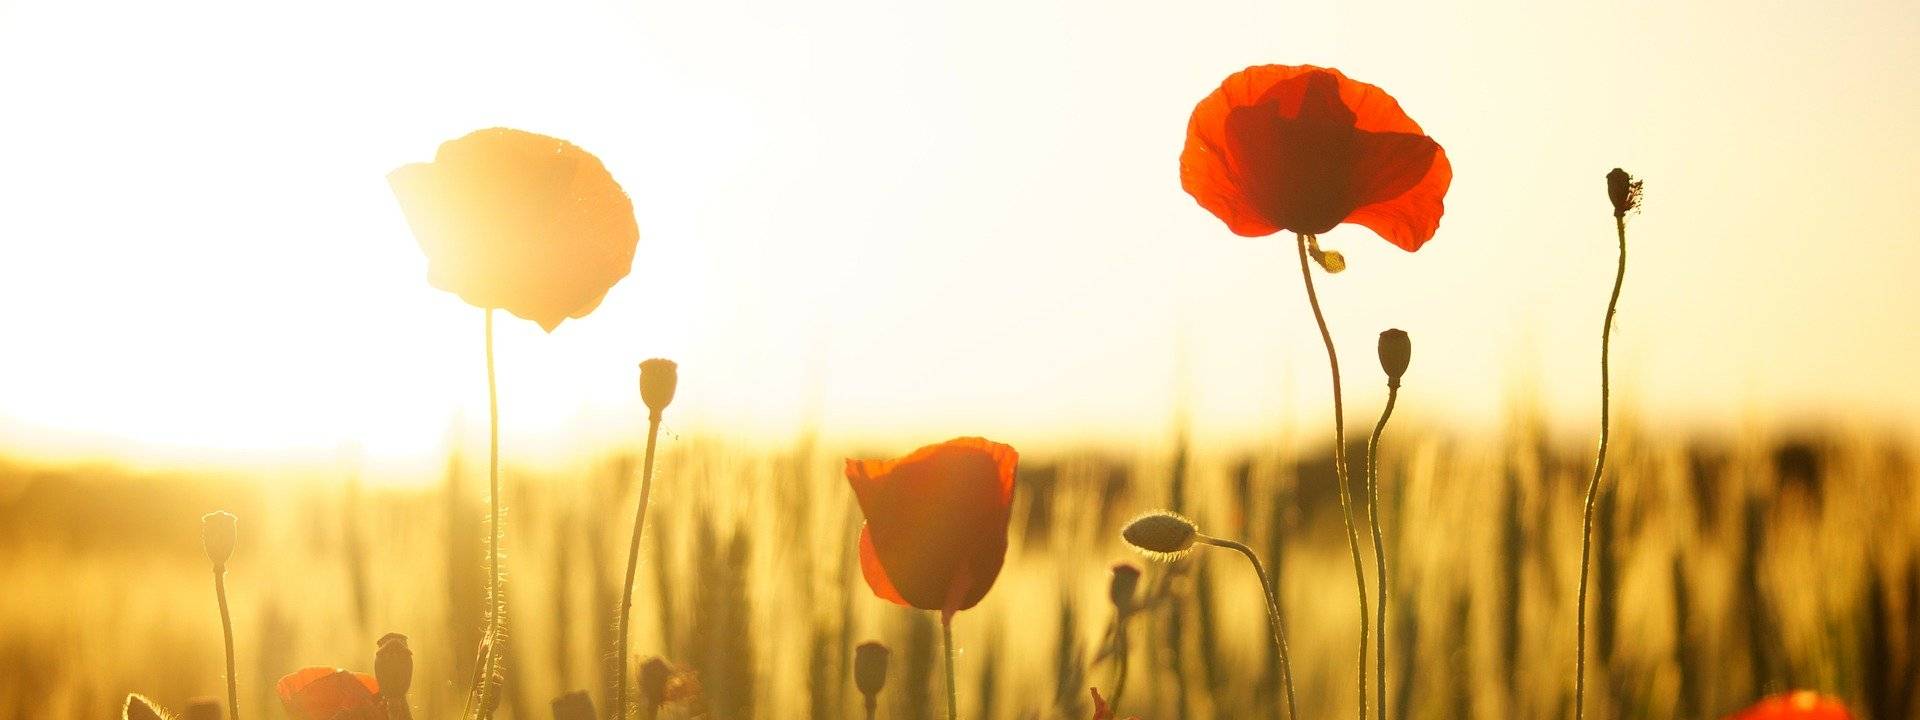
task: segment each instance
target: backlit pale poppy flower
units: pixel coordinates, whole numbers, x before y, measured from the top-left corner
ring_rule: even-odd
[[[639,234],[629,198],[595,156],[564,140],[513,129],[491,127],[442,144],[433,162],[406,165],[391,172],[387,178],[429,263],[429,282],[477,307],[506,309],[551,331],[566,318],[581,318],[597,307],[611,287],[629,273]]]
[[[1308,66],[1265,65],[1234,73],[1197,105],[1191,117],[1180,162],[1182,187],[1239,236],[1264,236],[1283,230],[1306,235],[1323,233],[1342,223],[1362,224],[1403,249],[1414,252],[1436,232],[1452,175],[1444,150],[1401,110],[1396,100],[1378,87],[1350,79],[1337,70]]]
[[[276,684],[276,691],[289,716],[297,720],[384,720],[386,715],[378,697],[378,683],[372,675],[325,667],[309,667],[284,676]]]
[[[1809,691],[1795,691],[1766,698],[1748,708],[1728,717],[1728,720],[1852,720],[1852,716],[1839,699]]]
[[[844,470],[867,520],[859,541],[863,576],[875,594],[897,604],[942,612],[943,620],[978,603],[993,585],[1004,559],[1018,456],[1014,448],[979,438],[959,438],[919,449],[904,458],[889,460],[848,460]]]

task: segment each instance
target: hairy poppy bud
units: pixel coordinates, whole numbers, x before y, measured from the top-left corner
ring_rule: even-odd
[[[1140,568],[1133,564],[1123,562],[1112,565],[1109,592],[1111,601],[1119,612],[1126,613],[1134,610],[1135,596],[1141,573]]]
[[[1615,168],[1606,175],[1609,198],[1614,209],[1614,213],[1617,218],[1624,217],[1626,213],[1637,208],[1641,200],[1643,183],[1635,179],[1621,168]]]
[[[576,690],[555,698],[551,703],[552,714],[555,720],[595,720],[596,716],[593,704],[588,694],[581,690]]]
[[[162,720],[163,715],[151,701],[136,693],[130,693],[126,699],[123,711],[123,720]]]
[[[865,697],[868,707],[873,707],[877,702],[876,698],[885,685],[890,650],[879,642],[869,641],[856,646],[854,661],[854,678],[856,686]]]
[[[235,543],[237,518],[232,514],[222,511],[203,515],[203,543],[208,557],[217,570],[223,570],[232,554]]]
[[[382,697],[389,701],[405,702],[404,697],[410,688],[413,672],[413,656],[408,646],[407,637],[399,633],[389,633],[379,638],[374,666],[376,678]]]
[[[1148,513],[1133,520],[1123,531],[1123,539],[1153,559],[1170,560],[1191,548],[1199,533],[1191,521],[1173,512],[1162,510]]]
[[[1404,330],[1390,329],[1379,334],[1378,353],[1381,365],[1388,378],[1388,387],[1399,388],[1401,378],[1409,366],[1411,351],[1410,337]]]
[[[670,664],[657,656],[648,658],[639,669],[638,689],[646,706],[657,706],[665,701],[668,682],[674,674]]]
[[[220,703],[216,700],[208,698],[200,698],[190,702],[181,716],[181,720],[222,720],[223,715]]]
[[[673,399],[677,384],[677,363],[670,360],[656,358],[640,362],[640,388],[643,401],[649,409],[652,419],[658,420],[665,409]]]

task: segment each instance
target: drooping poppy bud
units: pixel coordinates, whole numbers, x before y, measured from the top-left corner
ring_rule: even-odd
[[[1152,559],[1170,561],[1191,548],[1198,535],[1195,525],[1189,520],[1171,511],[1159,510],[1142,515],[1131,522],[1123,529],[1122,538]]]
[[[379,639],[374,665],[376,678],[383,698],[389,702],[406,703],[405,696],[410,688],[413,672],[413,656],[409,648],[407,637],[399,633],[388,633]]]
[[[657,706],[666,700],[668,682],[674,675],[672,667],[658,656],[648,658],[639,669],[638,689],[644,704],[650,707]]]
[[[673,400],[677,385],[677,362],[665,359],[656,358],[640,362],[640,388],[643,401],[649,409],[651,419],[656,421],[660,419],[664,410]]]
[[[979,438],[960,438],[920,448],[906,457],[892,460],[848,460],[844,469],[866,519],[859,544],[863,575],[875,594],[896,604],[943,612],[943,619],[977,604],[990,589],[1004,562],[1018,457],[1013,447]]]
[[[1109,590],[1110,600],[1118,611],[1123,614],[1131,612],[1135,607],[1137,587],[1141,576],[1141,569],[1134,564],[1122,562],[1112,566]]]
[[[236,529],[237,517],[221,510],[203,515],[203,544],[208,557],[216,570],[223,570],[231,556],[236,542]]]
[[[1635,179],[1621,168],[1615,168],[1606,175],[1609,200],[1613,207],[1616,218],[1622,218],[1630,211],[1638,207],[1642,198],[1643,182]]]
[[[1409,335],[1404,331],[1397,329],[1390,329],[1379,334],[1378,353],[1381,365],[1388,379],[1388,387],[1399,388],[1401,379],[1410,364],[1411,346]]]
[[[136,693],[128,693],[123,709],[123,720],[163,720],[164,716],[158,706],[148,699]]]
[[[857,689],[864,695],[867,708],[874,708],[877,703],[877,697],[884,687],[887,674],[887,668],[890,652],[886,646],[878,642],[870,641],[856,646],[854,660],[854,679]]]

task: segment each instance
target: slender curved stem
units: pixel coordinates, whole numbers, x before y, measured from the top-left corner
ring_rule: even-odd
[[[1200,534],[1195,537],[1196,542],[1234,550],[1240,553],[1249,561],[1261,583],[1267,606],[1270,631],[1278,652],[1281,666],[1283,687],[1287,702],[1289,720],[1294,720],[1298,718],[1284,621],[1278,609],[1277,598],[1274,584],[1270,582],[1262,564],[1251,548],[1240,542]]]
[[[1360,621],[1358,702],[1360,720],[1367,720],[1367,661],[1369,621],[1365,574],[1350,496],[1344,436],[1344,412],[1337,354],[1318,300],[1310,269],[1308,250],[1308,234],[1297,234],[1299,262],[1307,295],[1327,353],[1330,367],[1335,420],[1335,468],[1338,488],[1358,591]]]
[[[1387,401],[1370,439],[1367,452],[1367,489],[1372,535],[1376,559],[1376,589],[1377,595],[1375,633],[1376,643],[1376,712],[1378,720],[1386,720],[1387,714],[1386,694],[1387,690],[1386,655],[1388,598],[1387,593],[1387,564],[1381,527],[1382,510],[1378,492],[1378,446],[1385,427],[1395,406],[1399,384],[1398,379],[1389,379]]]
[[[616,628],[617,638],[617,687],[612,717],[626,717],[628,704],[627,691],[628,643],[630,632],[630,618],[638,558],[646,511],[649,504],[658,432],[661,420],[661,411],[651,411],[645,451],[642,483],[628,555],[620,614]]]
[[[490,718],[496,705],[492,696],[494,681],[498,671],[501,616],[504,612],[504,604],[500,588],[501,578],[500,546],[501,532],[499,465],[499,419],[494,352],[493,309],[488,307],[485,312],[485,341],[490,429],[489,436],[489,497],[488,562],[489,573],[488,608],[483,654],[480,663],[481,672],[475,692],[478,697],[479,717]]]
[[[1586,493],[1582,534],[1581,568],[1578,589],[1575,695],[1576,720],[1584,720],[1585,659],[1586,651],[1586,612],[1590,563],[1593,540],[1592,531],[1599,488],[1603,475],[1610,436],[1609,407],[1609,368],[1608,363],[1610,336],[1626,267],[1626,239],[1623,214],[1616,213],[1616,225],[1619,247],[1616,275],[1603,326],[1600,361],[1601,386],[1600,419],[1600,432],[1595,466]]]
[[[223,630],[228,694],[228,717],[234,720],[239,720],[238,705],[238,688],[236,670],[235,640],[224,581],[225,571],[224,565],[215,565],[214,570],[214,586]]]
[[[1115,647],[1116,677],[1113,687],[1113,692],[1109,702],[1109,708],[1117,717],[1120,712],[1120,704],[1126,688],[1128,665],[1128,650],[1126,624],[1130,614],[1124,609],[1116,612],[1115,627]]]
[[[955,651],[951,629],[951,615],[943,612],[941,620],[946,663],[947,704],[948,710],[947,716],[949,720],[958,720],[957,707],[957,694],[955,664]]]

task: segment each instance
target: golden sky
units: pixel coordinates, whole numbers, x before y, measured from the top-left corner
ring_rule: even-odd
[[[480,312],[425,283],[425,264],[386,185],[385,173],[472,129],[502,124],[566,138],[599,155],[633,198],[642,234],[634,269],[594,314],[551,333],[503,316],[498,348],[507,447],[568,447],[633,434],[642,424],[634,364],[651,355],[679,359],[683,381],[669,430],[752,439],[786,438],[809,424],[825,435],[901,446],[970,433],[1017,443],[1163,437],[1183,405],[1200,436],[1255,441],[1291,421],[1312,432],[1327,424],[1324,357],[1305,305],[1290,237],[1237,238],[1180,190],[1176,164],[1189,111],[1225,76],[1252,63],[1325,64],[1386,89],[1446,148],[1456,174],[1438,237],[1411,255],[1352,225],[1322,237],[1352,268],[1320,283],[1359,424],[1381,401],[1373,337],[1388,326],[1410,330],[1416,349],[1400,411],[1433,424],[1497,428],[1521,394],[1575,429],[1595,412],[1597,338],[1615,251],[1602,175],[1618,164],[1647,179],[1646,211],[1630,221],[1630,265],[1614,347],[1619,401],[1637,420],[1728,427],[1759,417],[1912,421],[1920,396],[1910,368],[1920,349],[1914,274],[1920,270],[1920,5],[1911,2],[1755,3],[797,2],[323,3],[0,1],[0,441],[9,451],[113,448],[130,453],[364,453],[430,457],[486,419]]]

